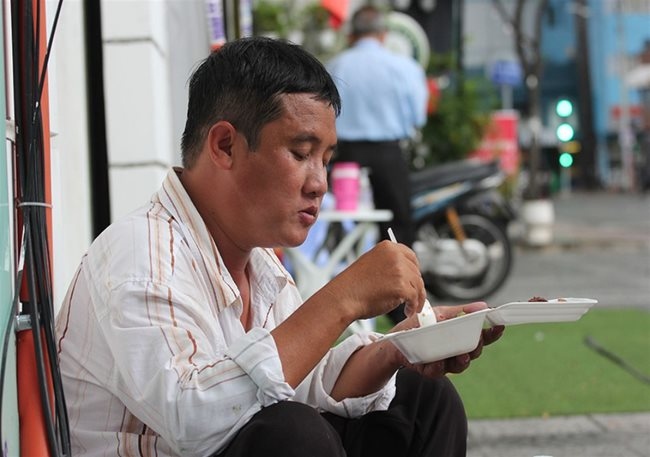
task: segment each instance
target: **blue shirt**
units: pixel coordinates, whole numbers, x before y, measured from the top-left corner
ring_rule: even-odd
[[[426,120],[426,108],[429,97],[425,73],[422,67],[412,58],[394,53],[385,48],[376,38],[363,38],[329,62],[327,67],[333,78],[341,95],[342,105],[341,113],[336,122],[337,132],[339,140],[355,141],[391,141],[410,137],[416,128],[423,126]]]

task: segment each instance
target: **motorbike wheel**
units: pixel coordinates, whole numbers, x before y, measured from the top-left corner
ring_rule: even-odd
[[[479,214],[463,214],[459,218],[468,240],[475,240],[474,243],[480,243],[484,253],[481,268],[468,274],[456,275],[439,271],[435,274],[428,266],[426,260],[421,263],[425,285],[432,294],[440,298],[462,301],[469,301],[485,299],[501,287],[508,276],[511,268],[513,259],[512,246],[505,227],[489,218]],[[416,238],[430,255],[436,256],[440,242],[455,243],[452,230],[446,222],[439,222],[427,221],[419,225]]]

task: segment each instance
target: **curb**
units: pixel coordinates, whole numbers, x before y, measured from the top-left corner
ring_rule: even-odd
[[[543,418],[538,417],[514,419],[482,420],[469,420],[468,457],[543,457],[646,457],[650,444],[650,411],[640,413],[596,414]]]
[[[605,249],[620,248],[632,248],[650,251],[650,239],[623,239],[601,238],[581,238],[569,237],[563,238],[559,237],[555,237],[553,241],[549,244],[544,246],[533,246],[520,239],[513,240],[514,244],[517,248],[533,251],[571,250],[601,248]]]
[[[515,220],[510,227],[509,234],[514,245],[521,248],[533,250],[590,248],[634,247],[650,250],[650,226],[647,231],[608,227],[598,227],[562,224],[553,227],[553,237],[549,244],[537,246],[529,244],[525,241],[523,224]]]
[[[539,438],[545,436],[553,436],[612,432],[621,433],[639,433],[650,434],[650,412],[638,412],[632,413],[590,414],[570,416],[545,417],[527,417],[515,419],[481,419],[469,420],[470,440],[488,440],[510,438]]]

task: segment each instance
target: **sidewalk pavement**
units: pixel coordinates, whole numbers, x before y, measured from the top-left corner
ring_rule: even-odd
[[[534,418],[487,420],[470,420],[469,425],[469,443],[467,457],[633,457],[650,457],[650,412],[623,414],[598,414],[545,418]]]
[[[553,198],[555,217],[553,228],[553,240],[549,248],[560,248],[564,249],[588,246],[599,246],[603,247],[620,245],[650,247],[650,194],[615,193],[599,191],[600,192],[574,192],[567,195],[560,195]],[[518,220],[513,225],[515,239],[523,228]]]
[[[650,457],[650,411],[641,413],[597,414],[543,418],[500,419],[492,420],[469,420],[469,443],[467,457]],[[648,250],[650,263],[650,195],[598,192],[594,193],[580,192],[554,198],[555,217],[553,242],[546,249],[572,249],[626,246]]]

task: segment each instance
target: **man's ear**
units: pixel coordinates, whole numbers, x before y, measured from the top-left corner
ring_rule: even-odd
[[[226,121],[219,121],[210,128],[207,138],[207,145],[211,160],[220,166],[230,168],[233,160],[232,154],[237,134],[235,127],[230,123]]]

